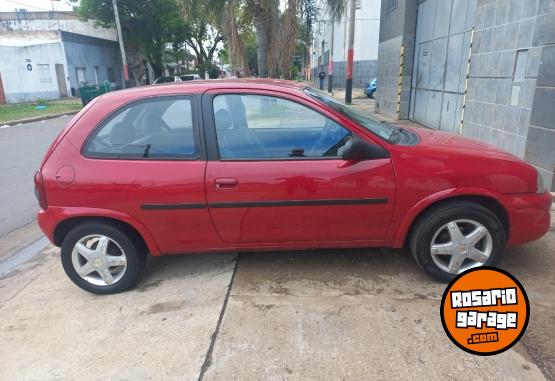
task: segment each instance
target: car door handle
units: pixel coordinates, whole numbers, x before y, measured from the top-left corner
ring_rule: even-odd
[[[237,179],[233,178],[219,178],[215,179],[215,184],[216,188],[221,189],[232,189],[236,188],[238,183]]]

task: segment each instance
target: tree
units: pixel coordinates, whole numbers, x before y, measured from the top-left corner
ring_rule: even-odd
[[[180,15],[190,28],[188,37],[184,41],[186,45],[192,49],[197,59],[197,66],[201,74],[207,71],[214,72],[213,63],[214,57],[220,42],[224,41],[225,37],[221,31],[224,16],[225,0],[178,0]]]
[[[118,0],[118,7],[123,37],[127,47],[140,51],[152,66],[155,76],[161,76],[163,69],[163,56],[168,46],[179,46],[190,36],[190,27],[179,15],[175,0],[147,0],[143,1],[129,0]],[[96,24],[105,27],[113,27],[115,24],[112,0],[81,0],[78,7],[79,14],[86,19],[95,19]]]
[[[263,0],[254,0],[254,23],[256,32],[257,58],[258,76],[264,78],[268,76],[268,52],[269,48],[268,41],[268,25],[269,19],[275,5],[275,1],[267,1],[263,3]]]
[[[247,36],[254,31],[256,46],[256,65],[258,77],[277,77],[292,78],[292,66],[293,56],[299,47],[304,47],[304,66],[309,66],[309,48],[312,40],[313,26],[318,11],[315,0],[287,0],[285,9],[280,11],[280,0],[227,0],[225,8],[224,27],[231,61],[235,68],[253,67],[247,56]],[[346,0],[326,0],[325,4],[335,18],[339,17],[343,11]]]

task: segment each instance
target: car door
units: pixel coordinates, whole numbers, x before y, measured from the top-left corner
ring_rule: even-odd
[[[230,90],[224,93],[216,92],[206,94],[203,98],[203,109],[209,156],[206,173],[206,192],[209,211],[220,238],[226,242],[241,245],[263,244],[278,245],[310,244],[316,247],[322,244],[353,242],[378,243],[385,239],[394,204],[395,186],[393,168],[389,158],[354,162],[341,161],[340,155],[342,148],[353,136],[353,132],[338,123],[330,112],[293,96],[275,92]]]
[[[120,212],[140,222],[153,236],[163,254],[170,254],[204,250],[218,241],[206,205],[204,178],[206,161],[203,145],[196,118],[196,99],[192,96],[171,95],[145,98],[123,105],[100,123],[85,143],[81,162],[77,164],[79,180],[73,187],[72,196],[76,204]]]

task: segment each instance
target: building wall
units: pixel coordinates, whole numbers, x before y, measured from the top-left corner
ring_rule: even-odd
[[[539,1],[538,14],[536,21],[533,43],[544,44],[541,52],[536,85],[532,106],[525,151],[524,158],[535,166],[544,178],[545,182],[551,191],[555,191],[555,22],[555,2]]]
[[[360,0],[360,8],[356,10],[355,21],[355,30],[353,76],[353,87],[364,88],[377,74],[378,41],[380,25],[380,0]],[[349,10],[348,6],[339,20],[334,22],[333,74],[334,78],[333,86],[337,88],[344,88],[346,80],[346,71],[348,43],[348,33],[349,23],[348,16]],[[330,21],[331,17],[327,11],[323,1],[319,5],[324,11],[317,18],[326,21],[319,23],[313,43],[312,77],[316,80],[322,66],[328,75],[328,66],[331,53],[332,26]],[[322,39],[324,43],[324,49],[322,52]]]
[[[455,113],[462,115],[462,131],[454,125],[453,132],[488,142],[516,155],[533,164],[543,176],[549,188],[555,191],[555,21],[555,0],[419,0],[417,4],[437,3],[429,12],[437,15],[438,10],[446,7],[471,9],[476,2],[475,15],[466,14],[466,20],[473,20],[473,25],[467,25],[465,35],[473,26],[474,36],[464,108]],[[418,87],[419,73],[416,62],[414,70],[411,62],[407,62],[407,49],[414,47],[414,26],[419,23],[425,28],[431,25],[416,13],[417,2],[406,0],[382,0],[382,7],[378,69],[377,110],[400,119],[414,118],[433,128],[442,128],[441,117],[441,106],[444,102],[431,105],[433,111],[440,111],[439,123],[429,123],[430,102],[419,102]],[[442,54],[434,55],[432,45],[428,64],[431,76],[436,75],[439,82],[444,82],[452,70],[448,68],[441,73],[445,58]],[[405,62],[402,79],[400,113],[396,114],[397,85],[399,78],[399,47],[405,44]],[[450,23],[443,26],[450,30],[461,21],[461,17],[451,17]],[[386,10],[386,4],[397,3],[394,9]]]
[[[108,79],[108,69],[113,70],[116,86],[121,86],[121,67],[122,67],[118,44],[115,42],[61,31],[61,37],[69,70],[68,70],[71,92],[75,94],[78,92],[79,84],[77,77],[76,67],[85,68],[86,83],[90,84],[101,83]],[[95,78],[95,68],[97,68],[97,78]]]
[[[486,141],[533,163],[551,173],[551,178],[547,178],[551,185],[553,170],[555,163],[555,114],[545,113],[545,106],[551,110],[555,104],[555,96],[549,97],[554,92],[543,86],[555,86],[549,74],[555,69],[555,57],[548,58],[553,47],[548,45],[547,29],[553,26],[553,18],[549,19],[549,11],[553,4],[553,0],[478,0],[475,35],[463,128],[463,135]],[[541,81],[539,77],[540,61],[543,67]]]
[[[66,68],[62,45],[59,41],[40,42],[42,44],[23,46],[12,46],[0,45],[0,71],[7,103],[14,103],[34,101],[38,99],[55,99],[60,97],[55,68],[55,64],[64,64],[65,69]],[[31,71],[26,67],[31,64]],[[38,65],[49,65],[47,67]]]
[[[19,31],[42,31],[61,30],[73,33],[86,35],[114,41],[117,41],[117,33],[115,29],[109,28],[95,27],[94,20],[81,20],[78,15],[68,12],[54,12],[0,12],[0,32]]]
[[[459,131],[461,122],[462,106],[468,69],[468,61],[472,31],[475,24],[476,0],[423,0],[418,3],[415,41],[414,64],[410,102],[410,118],[429,127],[450,132]]]
[[[409,109],[413,62],[416,21],[416,0],[397,0],[392,2],[388,0],[382,0],[380,32],[379,34],[378,63],[376,100],[376,110],[391,117],[402,119],[407,119],[409,115]],[[400,68],[400,54],[402,44],[404,48],[403,68],[401,78],[401,92],[399,102],[399,113],[397,113],[397,99]],[[388,3],[396,6],[388,8]]]

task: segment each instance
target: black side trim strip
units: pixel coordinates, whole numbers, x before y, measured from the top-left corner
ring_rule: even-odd
[[[368,199],[332,199],[310,200],[275,201],[263,201],[241,202],[232,202],[212,203],[208,204],[210,208],[222,208],[255,207],[273,207],[296,206],[311,206],[334,205],[351,205],[374,204],[384,204],[388,202],[388,198],[370,198]]]
[[[207,208],[207,204],[143,204],[145,205],[141,205],[141,209],[146,210],[161,210],[182,209],[203,209]]]
[[[205,204],[147,204],[141,205],[141,209],[146,210],[161,210],[184,209],[204,209],[208,207],[213,208],[230,208],[253,207],[274,207],[297,206],[313,206],[336,205],[356,205],[379,204],[384,204],[388,202],[388,198],[370,198],[366,199],[331,199],[309,200],[274,201],[258,201],[236,202],[226,202]]]

